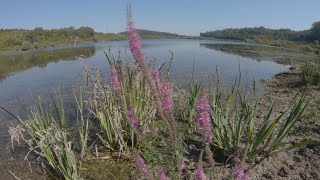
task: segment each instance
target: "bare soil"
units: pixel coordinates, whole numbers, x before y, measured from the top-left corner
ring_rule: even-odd
[[[320,146],[319,142],[320,136],[320,86],[309,86],[306,91],[310,96],[310,103],[303,115],[296,126],[291,132],[287,139],[289,143],[297,142],[310,137],[312,140],[306,147],[302,147],[288,152],[283,152],[266,159],[250,171],[250,179],[320,179]],[[261,98],[260,114],[274,102],[276,102],[276,112],[280,113],[287,109],[291,104],[292,100],[296,94],[300,94],[306,89],[301,83],[299,72],[287,72],[276,75],[271,81],[267,83],[268,90]]]

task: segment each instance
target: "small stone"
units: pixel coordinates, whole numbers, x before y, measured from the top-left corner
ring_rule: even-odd
[[[299,174],[300,176],[303,180],[307,179],[307,177],[305,173],[300,172]]]
[[[283,167],[279,170],[278,175],[282,177],[287,177],[289,173],[287,172],[289,171],[285,168]]]
[[[289,165],[289,169],[292,170],[294,170],[295,169],[293,165]]]
[[[298,152],[300,156],[301,155],[306,155],[309,151],[309,149],[307,148],[300,148]]]
[[[312,175],[313,179],[320,179],[320,175],[315,172],[311,172],[311,177]]]
[[[255,163],[260,163],[261,159],[261,157],[257,156],[256,157],[254,160]]]
[[[293,160],[297,162],[302,162],[302,161],[301,157],[297,156],[295,156],[294,155]]]
[[[312,141],[308,144],[305,146],[310,149],[315,149],[315,148],[320,146],[320,143],[317,141],[314,140]]]

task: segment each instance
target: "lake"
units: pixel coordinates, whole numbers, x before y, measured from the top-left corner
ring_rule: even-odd
[[[19,111],[23,107],[31,104],[33,97],[40,96],[45,100],[49,98],[52,91],[61,87],[67,91],[80,84],[82,75],[82,63],[89,67],[99,67],[105,75],[106,80],[109,81],[109,67],[104,52],[118,56],[118,54],[124,59],[130,59],[131,56],[128,50],[128,43],[125,41],[115,41],[113,42],[83,43],[76,46],[65,46],[34,50],[4,55],[0,55],[0,105],[9,109],[16,109]],[[253,56],[244,55],[230,51],[223,50],[220,46],[224,47],[230,45],[241,47],[255,47],[255,45],[235,42],[208,40],[173,40],[143,40],[143,49],[148,61],[152,61],[156,60],[159,65],[168,61],[171,57],[171,51],[173,54],[173,60],[171,70],[171,76],[173,81],[180,87],[185,87],[193,79],[202,84],[207,84],[209,78],[211,82],[218,71],[219,79],[227,86],[232,84],[235,79],[239,76],[239,66],[243,80],[243,86],[249,89],[252,88],[252,83],[255,79],[259,88],[264,89],[259,80],[272,78],[276,74],[288,70],[289,62],[281,64],[271,55],[285,53],[287,58],[288,52],[281,50],[279,53],[279,47],[271,50],[278,53],[272,53],[263,58],[256,58]],[[9,143],[3,139],[8,140],[7,125],[11,116],[0,110],[0,121],[3,128],[0,128],[1,139],[0,146]]]
[[[78,45],[74,48],[71,46],[67,46],[23,52],[17,54],[5,55],[0,56],[0,104],[2,105],[18,97],[23,98],[31,94],[45,96],[50,89],[62,86],[65,88],[71,87],[79,82],[79,75],[81,75],[81,62],[92,68],[93,63],[97,67],[101,68],[107,77],[109,74],[109,67],[105,56],[104,51],[109,52],[115,56],[121,51],[121,56],[126,59],[129,55],[126,41],[115,41],[117,42],[90,43]],[[172,77],[177,84],[182,85],[191,80],[193,72],[193,63],[194,65],[194,77],[198,82],[203,83],[218,70],[220,78],[226,82],[232,82],[239,75],[239,65],[244,78],[250,81],[254,80],[268,79],[279,72],[287,70],[289,66],[279,64],[272,61],[272,57],[269,57],[268,61],[259,60],[228,53],[211,48],[211,44],[242,44],[237,42],[215,41],[191,40],[144,40],[143,47],[148,60],[152,60],[156,59],[157,63],[161,64],[168,61],[171,57],[170,51],[173,52]]]

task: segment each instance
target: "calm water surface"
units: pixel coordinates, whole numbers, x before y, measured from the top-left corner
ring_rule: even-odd
[[[110,49],[112,54],[116,56],[119,50],[121,55],[124,59],[130,58],[128,51],[128,45],[126,41],[118,41],[116,42],[106,42],[82,44],[75,48],[71,46],[56,47],[49,49],[36,50],[8,55],[0,55],[0,105],[9,108],[18,108],[22,106],[21,102],[17,101],[17,97],[26,105],[31,104],[31,96],[40,96],[47,100],[51,91],[62,86],[66,89],[71,89],[71,87],[78,85],[81,80],[81,62],[90,67],[95,66],[101,68],[108,80],[109,68],[104,52]],[[173,54],[173,61],[171,71],[172,79],[178,86],[182,87],[191,80],[194,65],[194,79],[201,83],[208,82],[207,80],[218,70],[220,79],[227,84],[231,84],[239,74],[239,65],[243,76],[244,84],[250,87],[254,78],[258,82],[262,79],[270,79],[274,75],[288,69],[288,65],[283,65],[273,62],[271,57],[269,61],[257,60],[240,56],[209,48],[208,44],[229,44],[233,42],[193,40],[145,40],[143,43],[143,48],[148,60],[152,60],[156,59],[159,64],[166,62],[171,58],[170,50]],[[10,123],[8,119],[10,119],[7,113],[0,111],[0,121],[1,125],[0,132],[1,137],[7,137],[7,127],[5,125]],[[4,143],[0,139],[0,145]],[[233,44],[240,44],[235,42]]]
[[[109,74],[109,68],[103,51],[109,51],[116,56],[118,51],[121,51],[121,56],[125,57],[129,56],[129,53],[125,53],[128,49],[126,41],[84,44],[76,48],[64,47],[40,50],[4,56],[0,56],[0,104],[5,105],[9,102],[17,98],[27,98],[30,94],[44,96],[54,88],[63,87],[67,88],[78,83],[80,78],[81,70],[81,61],[90,67],[94,65],[102,69],[107,77]],[[156,59],[159,64],[166,62],[171,58],[170,51],[172,51],[174,57],[172,65],[172,78],[179,86],[191,81],[194,63],[194,76],[197,81],[202,83],[215,73],[217,68],[221,79],[227,83],[232,81],[239,75],[239,64],[242,73],[247,82],[251,82],[254,79],[258,81],[262,79],[268,79],[280,72],[288,69],[288,66],[275,63],[271,61],[259,61],[252,59],[226,53],[208,48],[205,44],[226,43],[231,42],[215,41],[185,40],[145,40],[143,43],[144,51],[148,60],[152,60]],[[79,58],[80,54],[84,56],[84,58]]]

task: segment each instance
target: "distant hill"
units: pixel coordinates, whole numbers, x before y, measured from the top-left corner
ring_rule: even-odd
[[[280,47],[299,49],[306,51],[313,52],[320,54],[320,47],[319,43],[320,39],[320,21],[312,24],[312,28],[307,30],[297,31],[292,30],[288,29],[271,29],[263,27],[243,28],[230,28],[221,30],[211,31],[200,33],[200,37],[203,38],[228,39],[226,40],[238,40],[250,43],[255,43],[275,46]]]
[[[229,28],[221,30],[209,31],[201,33],[200,34],[201,37],[208,38],[226,39],[235,40],[257,40],[261,39],[276,40],[285,40],[292,41],[309,42],[319,44],[320,38],[320,21],[313,23],[311,28],[307,30],[296,31],[289,29],[272,29],[266,28],[262,26],[261,27],[245,28]]]
[[[142,29],[139,29],[137,30],[142,39],[155,39],[172,38],[180,38],[181,36],[177,34],[173,33],[164,32],[154,31]],[[119,32],[121,33],[117,33],[124,36],[127,36],[127,32]]]
[[[204,32],[205,33],[200,33],[201,38],[202,37],[208,37],[220,39],[240,40],[253,39],[265,39],[278,40],[282,40],[301,41],[312,40],[312,38],[310,34],[310,30],[299,31],[295,31],[288,29],[271,29],[263,27],[254,27],[252,28],[231,28],[220,30]]]
[[[95,32],[92,28],[88,27],[81,27],[77,29],[73,27],[64,28],[58,29],[54,29],[48,30],[40,27],[33,30],[15,29],[0,29],[0,51],[7,51],[22,50],[35,49],[45,47],[60,45],[71,44],[83,42],[95,42],[106,41],[125,40],[127,37],[127,32],[113,33],[105,33]],[[173,33],[153,31],[140,29],[138,31],[143,39],[171,39],[184,38],[188,39],[192,38],[199,38],[197,37],[180,35]]]

